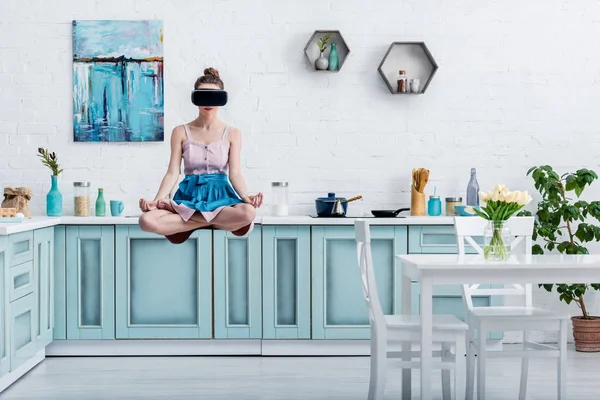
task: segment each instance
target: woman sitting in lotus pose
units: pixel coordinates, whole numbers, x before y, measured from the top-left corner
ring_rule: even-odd
[[[238,236],[247,235],[254,227],[255,209],[262,205],[263,194],[248,195],[240,164],[240,155],[242,143],[241,133],[238,129],[230,127],[217,118],[218,107],[209,107],[199,106],[199,116],[194,121],[175,128],[172,133],[170,162],[155,199],[151,201],[140,199],[139,206],[144,213],[140,218],[139,223],[142,230],[163,235],[172,243],[179,244],[187,240],[195,230],[209,227],[229,231]],[[195,84],[195,89],[224,89],[224,85],[217,71],[212,68],[207,68]],[[180,184],[172,200],[166,198],[179,179],[180,166],[183,157],[185,178]]]

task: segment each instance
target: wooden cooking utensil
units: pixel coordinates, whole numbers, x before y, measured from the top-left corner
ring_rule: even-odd
[[[418,188],[419,180],[419,169],[413,169],[413,186],[416,190]]]
[[[429,170],[422,168],[419,173],[419,181],[418,192],[423,193],[425,187],[428,182],[429,174]]]
[[[346,200],[346,202],[351,202],[357,200],[362,199],[362,196],[360,195],[358,196],[356,196]]]

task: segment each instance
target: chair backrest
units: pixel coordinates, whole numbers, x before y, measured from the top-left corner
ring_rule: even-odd
[[[458,251],[459,256],[465,256],[465,243],[468,243],[478,254],[483,255],[483,248],[476,242],[475,238],[484,236],[484,231],[489,222],[483,218],[475,217],[455,217],[454,222],[455,232],[457,237]],[[507,285],[503,288],[493,289],[481,289],[479,284],[473,285],[463,285],[463,297],[465,304],[469,309],[473,309],[473,303],[472,298],[476,296],[488,296],[492,295],[513,296],[524,296],[525,306],[532,307],[532,295],[531,284],[522,285],[518,284]],[[512,239],[509,245],[512,252],[521,252],[526,255],[531,255],[532,247],[532,240],[534,221],[534,217],[514,217],[505,222],[510,232]]]
[[[371,248],[371,242],[369,225],[367,221],[363,220],[356,220],[354,225],[355,227],[355,237],[357,248],[358,265],[359,265],[363,295],[369,310],[369,317],[372,329],[385,326],[385,318],[378,296],[377,288],[373,266]]]

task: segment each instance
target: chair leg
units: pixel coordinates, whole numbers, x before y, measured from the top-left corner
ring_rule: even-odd
[[[384,397],[386,374],[387,356],[386,339],[385,335],[378,335],[372,330],[371,345],[370,368],[370,378],[368,396],[368,400],[382,400]]]
[[[410,368],[403,368],[402,371],[402,400],[410,400],[412,396],[411,390],[412,380],[412,372]],[[412,359],[411,352],[412,348],[410,340],[407,342],[402,342],[401,346],[402,352],[402,361],[411,361]]]
[[[478,325],[477,352],[478,350],[477,356],[478,360],[477,365],[477,400],[484,400],[486,395],[486,366],[487,362],[486,358],[486,332],[487,332],[483,323]]]
[[[441,371],[442,381],[442,396],[443,400],[451,400],[451,396],[450,369],[442,367]],[[442,342],[442,346],[441,359],[442,362],[446,362],[450,361],[451,343],[447,342]]]
[[[466,349],[467,353],[466,390],[466,400],[473,400],[474,388],[474,382],[476,362],[474,345],[470,344],[475,342],[474,330],[472,326],[469,326],[469,328],[465,342]]]
[[[567,340],[568,324],[568,320],[561,320],[560,324],[559,339],[559,356],[557,368],[557,379],[558,399],[562,400],[566,399],[566,379],[567,357]]]
[[[461,400],[466,398],[465,389],[465,376],[467,360],[468,355],[466,349],[466,339],[465,334],[461,335],[457,335],[456,345],[455,350],[455,357],[454,394],[455,394],[454,398],[457,400]]]
[[[519,393],[519,400],[525,400],[526,398],[527,385],[529,364],[529,359],[530,359],[528,355],[525,355],[522,357],[521,368],[520,386]],[[527,345],[526,343],[529,339],[529,332],[523,330],[523,351],[527,353]]]

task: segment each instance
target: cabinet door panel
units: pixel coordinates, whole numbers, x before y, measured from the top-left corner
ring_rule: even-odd
[[[6,278],[8,274],[8,256],[7,245],[8,241],[6,236],[0,236],[0,377],[10,371],[10,339],[9,296],[8,283]]]
[[[368,309],[363,296],[357,259],[354,226],[314,226],[312,232],[312,339],[365,339],[371,337],[368,318]],[[390,314],[401,312],[401,277],[396,268],[396,254],[406,254],[407,246],[406,227],[396,226],[371,226],[371,245],[379,298],[384,312]]]
[[[118,226],[116,239],[117,287],[116,313],[117,327],[117,338],[139,339],[150,338],[171,338],[178,339],[210,338],[212,334],[211,312],[212,304],[212,243],[211,232],[206,230],[195,231],[186,242],[175,246],[161,236],[144,232],[137,226]]]
[[[114,339],[114,226],[67,226],[67,257],[66,261],[67,275],[67,339]]]
[[[311,338],[310,325],[310,226],[265,226],[262,231],[263,241],[263,339],[307,339]]]
[[[257,225],[248,237],[237,237],[229,232],[214,230],[214,276],[215,298],[214,314],[215,328],[215,338],[262,338],[261,267],[261,227]]]

